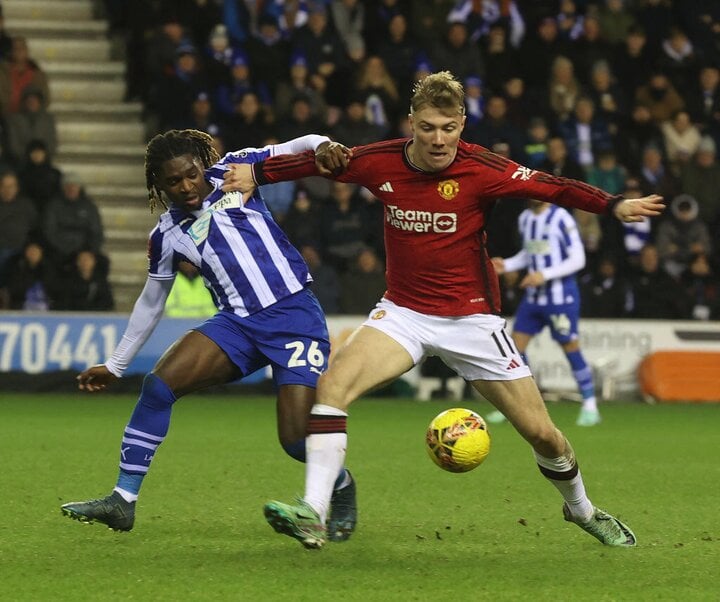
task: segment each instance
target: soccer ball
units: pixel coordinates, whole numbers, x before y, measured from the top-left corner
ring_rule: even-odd
[[[458,408],[452,408],[441,413],[432,420],[426,432],[426,449],[433,462],[443,469],[454,473],[471,471],[484,461],[490,450],[490,438],[485,421],[480,415],[468,409]]]

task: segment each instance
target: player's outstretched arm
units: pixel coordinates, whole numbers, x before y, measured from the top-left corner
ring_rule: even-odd
[[[623,199],[616,204],[613,209],[613,214],[620,220],[624,222],[637,222],[641,221],[646,217],[652,217],[659,216],[665,208],[663,197],[656,195],[651,195],[634,199]]]
[[[94,392],[102,390],[119,378],[111,373],[104,364],[101,364],[90,367],[79,374],[76,378],[79,389],[89,392]]]

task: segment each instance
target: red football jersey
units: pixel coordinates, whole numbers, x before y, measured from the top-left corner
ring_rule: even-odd
[[[498,280],[486,251],[484,229],[487,212],[494,200],[505,197],[531,198],[597,213],[605,212],[614,197],[590,185],[532,170],[496,154],[483,147],[460,141],[455,159],[447,168],[439,172],[425,172],[412,164],[407,156],[408,139],[397,139],[354,148],[348,170],[334,179],[358,184],[367,188],[383,202],[385,209],[385,233],[387,298],[397,304],[425,314],[445,316],[458,316],[479,313],[500,313],[500,298]],[[280,156],[252,165],[257,183],[284,181],[317,174],[313,153]]]

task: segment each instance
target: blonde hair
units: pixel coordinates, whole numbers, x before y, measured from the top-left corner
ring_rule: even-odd
[[[462,84],[448,71],[442,71],[428,75],[416,83],[413,89],[410,106],[410,112],[413,113],[426,106],[439,109],[446,113],[455,112],[461,115],[465,113],[464,98],[464,90]]]

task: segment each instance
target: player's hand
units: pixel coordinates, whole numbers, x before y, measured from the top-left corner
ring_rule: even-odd
[[[352,150],[337,142],[329,141],[319,145],[315,152],[315,163],[317,168],[322,176],[337,176],[344,172],[352,155]]]
[[[658,195],[650,195],[644,197],[633,199],[625,199],[616,204],[614,208],[614,215],[620,220],[624,222],[640,222],[646,217],[652,217],[659,216],[665,208],[663,197]]]
[[[519,286],[522,288],[534,287],[538,287],[545,283],[545,278],[541,272],[536,271],[532,272],[528,272],[521,281]]]
[[[104,364],[93,366],[82,372],[76,377],[79,389],[89,392],[96,392],[104,389],[118,378],[108,370]]]
[[[221,188],[223,192],[240,191],[243,195],[243,200],[246,202],[257,187],[253,178],[251,164],[243,163],[227,164],[228,168],[223,175],[224,182]]]
[[[491,262],[497,275],[501,275],[505,272],[504,261],[503,257],[491,257]]]

